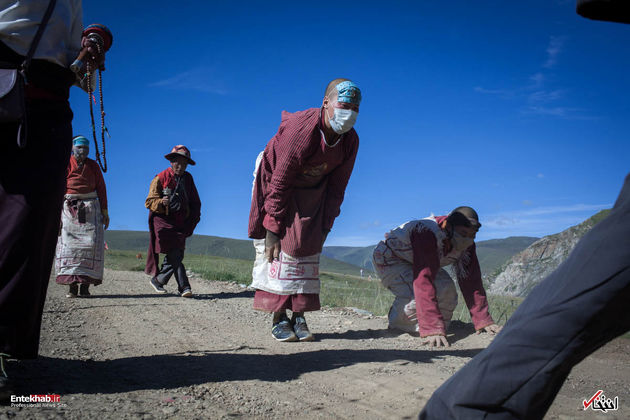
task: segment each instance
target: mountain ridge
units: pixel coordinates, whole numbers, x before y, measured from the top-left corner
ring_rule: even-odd
[[[497,275],[491,279],[488,293],[521,297],[525,296],[539,283],[559,266],[567,257],[582,237],[609,214],[611,210],[602,210],[584,221],[561,232],[543,237],[512,257],[499,271]]]

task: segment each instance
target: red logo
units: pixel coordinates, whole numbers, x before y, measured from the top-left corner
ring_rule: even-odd
[[[618,395],[614,399],[608,398],[603,394],[603,390],[599,390],[588,400],[583,400],[583,406],[586,411],[589,407],[593,410],[601,411],[605,413],[610,410],[614,411],[618,410]]]
[[[276,278],[278,274],[279,266],[279,262],[276,260],[274,260],[271,265],[269,269],[269,277],[274,278]]]

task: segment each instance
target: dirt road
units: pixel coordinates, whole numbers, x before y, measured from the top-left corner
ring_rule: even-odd
[[[418,338],[387,332],[385,319],[344,309],[328,309],[306,316],[317,341],[309,343],[277,343],[270,336],[270,316],[251,310],[253,293],[233,284],[192,279],[194,299],[181,298],[175,294],[158,295],[149,287],[147,275],[136,272],[106,271],[104,284],[94,289],[94,297],[87,299],[66,299],[64,287],[51,283],[44,314],[40,359],[10,364],[11,371],[21,379],[16,395],[55,394],[61,395],[61,407],[0,407],[0,420],[16,418],[116,419],[201,418],[317,418],[370,419],[415,418],[434,390],[455,371],[488,345],[492,337],[486,334],[474,335],[470,325],[457,323],[451,336],[452,348],[432,351],[422,346]],[[548,419],[603,418],[628,418],[630,414],[630,340],[619,339],[610,343],[576,367],[547,415]],[[593,411],[581,411],[582,400],[589,398],[600,388],[610,397],[619,396],[620,410],[604,414]],[[172,292],[176,289],[174,281],[166,288]]]

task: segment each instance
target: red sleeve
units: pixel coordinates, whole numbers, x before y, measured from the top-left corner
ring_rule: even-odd
[[[423,337],[434,335],[445,335],[445,327],[442,316],[439,310],[434,283],[438,270],[440,269],[436,236],[430,230],[422,230],[418,232],[414,231],[411,235],[411,243],[413,254],[413,272],[414,278],[413,285],[420,336]]]
[[[108,210],[108,205],[106,188],[103,176],[100,168],[96,162],[92,161],[93,172],[95,179],[95,187],[100,204],[102,210]]]
[[[353,135],[348,135],[346,139],[342,139],[342,143],[347,140],[349,142],[343,146],[347,147],[346,157],[345,161],[331,172],[328,179],[327,192],[324,213],[323,229],[327,231],[331,230],[335,219],[340,213],[340,208],[344,199],[345,191],[355,163],[359,143],[357,134],[352,130]]]
[[[480,268],[476,252],[476,245],[474,244],[465,252],[469,255],[461,257],[469,262],[463,267],[463,271],[456,267],[458,283],[466,304],[470,312],[471,318],[476,330],[479,330],[494,323],[494,322],[489,312],[489,308],[485,290],[483,286]]]
[[[266,214],[263,221],[264,227],[280,236],[284,235],[286,213],[289,199],[293,191],[293,182],[305,158],[310,155],[309,151],[311,144],[312,132],[304,132],[298,124],[287,123],[286,127],[282,125],[276,137],[274,150],[275,154],[275,165],[269,185],[269,192],[265,200],[264,206]]]

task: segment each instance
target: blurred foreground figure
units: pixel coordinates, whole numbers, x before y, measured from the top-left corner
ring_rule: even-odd
[[[447,216],[430,217],[408,222],[385,234],[386,238],[375,247],[373,254],[373,264],[382,284],[396,296],[388,315],[389,328],[412,333],[417,332],[431,346],[448,346],[446,332],[458,300],[455,284],[449,275],[442,267],[452,265],[476,331],[500,332],[501,327],[496,325],[489,312],[486,294],[483,286],[474,238],[481,225],[474,209],[463,206],[455,209]]]
[[[630,0],[577,0],[577,13],[584,17],[596,20],[608,21],[624,23],[630,23]]]
[[[200,219],[201,202],[192,176],[186,169],[188,165],[196,165],[191,158],[189,149],[182,145],[177,145],[164,157],[171,162],[170,167],[155,176],[150,185],[150,190],[144,205],[150,210],[149,217],[150,242],[145,271],[152,276],[150,283],[157,293],[166,293],[164,287],[174,274],[178,286],[178,291],[181,296],[188,298],[192,297],[192,291],[183,262],[186,238],[192,235],[194,230]],[[159,253],[165,254],[161,269],[159,266]]]
[[[420,414],[419,419],[542,419],[550,406],[572,368],[590,354],[612,339],[630,330],[630,312],[627,307],[630,300],[630,175],[628,175],[611,213],[580,240],[565,262],[533,289],[491,344],[436,390]],[[579,0],[577,4],[578,13],[588,18],[630,22],[629,0]]]
[[[306,324],[304,312],[320,310],[319,260],[324,242],[340,210],[346,187],[353,169],[360,139],[353,127],[359,112],[361,93],[357,85],[346,79],[335,79],[328,84],[321,107],[293,113],[283,112],[279,129],[257,160],[248,232],[256,248],[252,287],[257,289],[254,299],[254,309],[273,313],[271,334],[277,341],[312,341],[313,337]],[[292,320],[287,319],[286,309],[292,310]]]
[[[104,267],[104,231],[109,224],[106,187],[101,170],[97,162],[87,157],[89,153],[89,142],[84,136],[76,136],[73,140],[73,151],[67,171],[67,184],[61,219],[62,226],[57,246],[55,267],[57,276],[56,283],[70,286],[67,297],[72,298],[77,296],[86,297],[90,296],[89,288],[90,284],[97,285],[102,283]]]
[[[82,5],[80,0],[58,0],[54,2],[39,0],[16,0],[0,2],[0,69],[21,68],[45,15],[50,17],[26,72],[25,96],[26,120],[21,123],[17,120],[0,123],[0,399],[11,393],[4,361],[8,357],[25,359],[37,357],[42,313],[59,230],[60,215],[66,181],[65,174],[71,149],[72,131],[72,114],[68,101],[69,89],[76,80],[76,75],[67,68],[88,41],[82,37]],[[91,49],[87,59],[93,61],[96,69],[105,57]],[[1,90],[12,85],[3,78]],[[3,116],[9,111],[18,107],[1,108]]]

